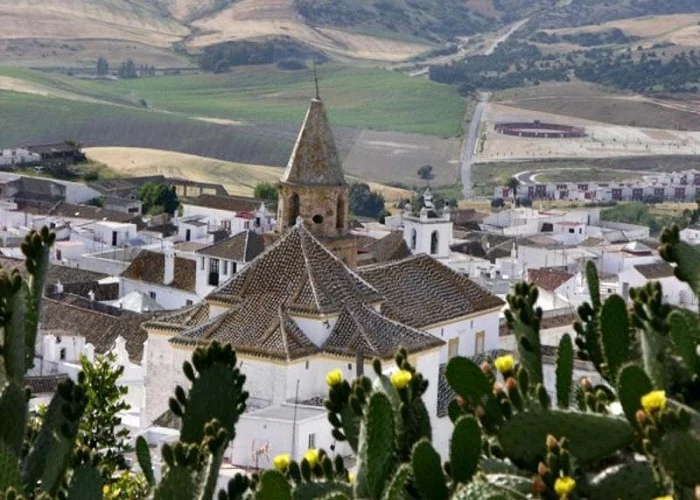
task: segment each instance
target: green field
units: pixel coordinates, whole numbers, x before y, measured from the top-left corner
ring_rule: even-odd
[[[294,141],[287,130],[272,126],[242,126],[236,127],[216,125],[174,114],[162,113],[114,105],[78,101],[11,92],[0,92],[0,146],[11,146],[68,140],[73,139],[90,146],[125,146],[163,149],[220,158],[238,162],[278,166],[285,164]]]
[[[121,104],[141,105],[145,102],[149,108],[195,116],[257,123],[298,126],[314,92],[313,78],[309,71],[289,72],[270,67],[249,67],[226,74],[194,74],[114,81],[90,81],[14,68],[0,68],[0,76],[10,76],[49,88],[65,94],[73,94]],[[378,130],[417,133],[441,137],[454,137],[462,134],[461,123],[466,102],[453,88],[399,73],[380,69],[325,65],[319,68],[322,96],[326,102],[330,119],[334,126],[357,127]]]

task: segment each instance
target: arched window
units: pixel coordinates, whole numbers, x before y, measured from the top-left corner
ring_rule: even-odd
[[[411,250],[415,250],[416,249],[417,241],[417,231],[414,229],[412,229],[411,236]]]
[[[345,225],[345,215],[344,198],[340,195],[337,202],[336,213],[336,228],[340,230],[344,229]]]
[[[299,194],[294,193],[289,202],[288,219],[288,226],[293,226],[296,224],[296,220],[299,215],[299,205],[300,207],[299,198]]]
[[[433,255],[438,253],[439,241],[439,235],[437,230],[436,230],[432,232],[431,237],[431,249],[430,251]]]

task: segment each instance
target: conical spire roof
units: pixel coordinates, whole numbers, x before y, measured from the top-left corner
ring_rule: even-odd
[[[314,97],[311,102],[285,172],[281,180],[288,183],[312,185],[344,185],[345,181],[337,150],[322,100]]]

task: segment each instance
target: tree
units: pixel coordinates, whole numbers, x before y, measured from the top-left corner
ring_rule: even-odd
[[[433,170],[433,166],[429,165],[425,165],[421,167],[420,167],[417,172],[419,177],[424,180],[432,180],[434,177]]]
[[[123,366],[116,366],[116,356],[112,354],[97,357],[94,362],[90,362],[85,356],[81,356],[82,382],[86,389],[87,403],[78,434],[78,443],[88,448],[99,455],[99,461],[104,481],[110,481],[115,471],[129,469],[124,454],[129,448],[128,441],[129,431],[121,426],[120,413],[128,410],[132,407],[123,400],[128,391],[127,387],[118,385],[118,381],[124,370]]]
[[[143,204],[143,211],[148,214],[155,215],[165,212],[173,216],[179,205],[179,201],[175,190],[163,184],[158,184],[150,182],[142,185],[139,192],[139,198]]]
[[[121,64],[118,73],[119,78],[126,78],[124,79],[137,78],[138,76],[136,66],[133,60],[129,59]]]
[[[508,187],[511,191],[513,199],[514,201],[517,197],[517,193],[520,183],[520,181],[515,177],[510,177],[506,183],[506,187]]]
[[[97,74],[100,76],[106,76],[109,72],[109,65],[107,61],[104,57],[99,57],[97,61],[96,68]]]
[[[362,216],[378,218],[384,209],[385,201],[381,194],[371,191],[368,185],[364,183],[354,183],[350,185],[349,198],[349,206],[350,212],[358,216]]]
[[[261,182],[256,185],[254,189],[254,197],[270,202],[276,203],[278,199],[278,188],[274,184],[267,182]]]

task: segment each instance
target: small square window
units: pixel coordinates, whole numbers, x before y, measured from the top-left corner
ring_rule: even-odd
[[[348,365],[348,370],[351,371],[352,371],[353,367],[352,369],[353,366],[350,362]]]
[[[223,260],[223,274],[226,275],[228,274],[228,261]]]
[[[188,299],[186,301],[186,306],[190,306],[193,305],[193,301]]]
[[[203,256],[201,259],[201,270],[204,270],[205,268],[205,259]]]
[[[67,353],[66,348],[61,348],[59,354],[60,360],[66,360],[66,357]]]
[[[155,300],[156,298],[156,292],[150,291],[149,294],[150,298]]]
[[[305,363],[305,369],[308,370],[310,365],[309,360],[306,360]]]
[[[315,433],[311,433],[308,437],[308,449],[314,449],[316,448],[315,437]]]

